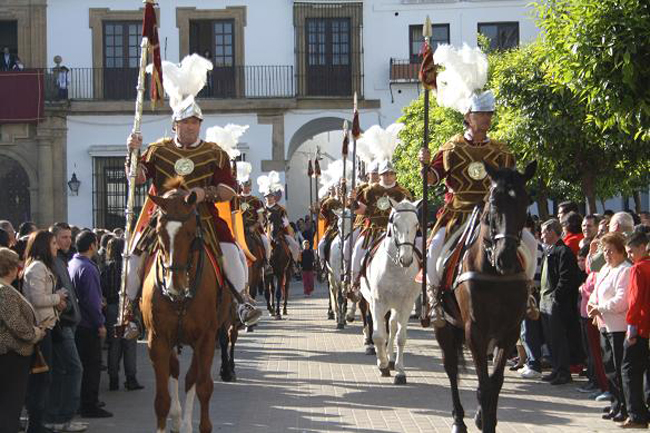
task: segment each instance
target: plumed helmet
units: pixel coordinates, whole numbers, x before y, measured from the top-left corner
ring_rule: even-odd
[[[380,163],[378,173],[380,175],[391,172],[395,172],[394,166],[390,160],[385,160]]]
[[[489,90],[481,93],[474,93],[470,99],[469,112],[494,112],[495,108],[495,99],[493,91]]]

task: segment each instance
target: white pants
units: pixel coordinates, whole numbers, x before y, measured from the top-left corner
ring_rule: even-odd
[[[325,256],[325,237],[323,237],[319,242],[317,247],[318,251],[318,255],[321,262],[322,263],[323,263],[329,258]]]
[[[361,266],[362,261],[367,251],[363,246],[365,236],[359,236],[357,240],[354,245],[354,248],[352,256],[352,283],[356,282],[359,277]]]
[[[291,236],[289,235],[285,235],[288,245],[290,251],[294,261],[298,262],[300,254],[301,248],[297,241]]]
[[[223,255],[223,271],[227,279],[232,283],[234,288],[240,293],[243,293],[246,288],[248,281],[248,269],[245,255],[239,246],[235,244],[222,242],[220,245]],[[127,279],[127,295],[130,301],[135,300],[139,293],[142,285],[142,277],[144,261],[142,256],[133,254],[129,260]]]
[[[351,259],[353,255],[355,246],[362,228],[358,227],[353,230],[351,235],[347,237],[344,243],[344,261],[345,271],[347,275],[347,266]]]
[[[271,260],[270,259],[271,253],[270,243],[268,238],[266,234],[260,234],[264,248],[267,261]]]

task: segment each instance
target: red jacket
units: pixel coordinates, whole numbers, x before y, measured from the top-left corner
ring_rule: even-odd
[[[637,327],[637,335],[644,338],[650,338],[650,257],[646,257],[632,266],[630,274],[630,283],[628,291],[628,297],[629,307],[626,318],[627,324]]]
[[[582,233],[573,234],[569,233],[563,239],[564,243],[570,248],[576,257],[577,257],[580,247],[579,245],[584,236]]]

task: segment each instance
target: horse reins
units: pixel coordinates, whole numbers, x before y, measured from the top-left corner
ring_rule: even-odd
[[[388,224],[388,228],[386,233],[386,237],[391,239],[394,246],[398,249],[403,246],[410,246],[415,250],[413,251],[419,252],[415,244],[415,238],[413,242],[398,242],[396,237],[392,235],[392,230],[393,218],[396,213],[405,213],[409,212],[413,213],[417,216],[419,216],[417,210],[411,209],[405,209],[399,210],[394,208],[389,217]],[[392,261],[397,264],[398,260],[390,256]],[[421,256],[417,253],[416,254],[421,260]]]

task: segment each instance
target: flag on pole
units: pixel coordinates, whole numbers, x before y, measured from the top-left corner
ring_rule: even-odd
[[[419,73],[419,78],[424,88],[430,90],[436,90],[437,88],[436,77],[437,79],[437,65],[435,65],[433,57],[433,52],[429,43],[425,41],[422,53],[422,62]]]
[[[358,103],[357,97],[357,93],[355,91],[354,96],[353,118],[352,125],[352,135],[355,140],[359,138],[361,134],[359,118]]]
[[[158,103],[163,101],[164,95],[162,84],[163,80],[163,73],[161,63],[160,48],[157,25],[157,20],[153,1],[146,1],[145,6],[142,29],[142,37],[148,37],[148,45],[152,61],[153,67],[151,75],[151,86],[150,95],[153,108]]]

